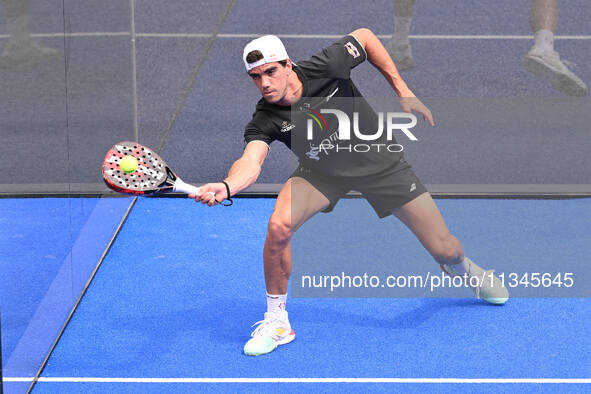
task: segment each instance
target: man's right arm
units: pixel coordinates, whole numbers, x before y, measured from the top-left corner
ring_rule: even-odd
[[[349,33],[356,39],[366,52],[368,60],[381,72],[400,98],[400,104],[403,111],[410,113],[414,110],[423,115],[424,119],[434,126],[433,116],[431,112],[414,94],[408,87],[401,77],[392,59],[378,37],[370,30],[366,28],[361,28]]]
[[[233,195],[245,189],[254,183],[260,174],[262,165],[268,153],[268,145],[264,142],[255,140],[247,144],[241,157],[233,163],[224,181],[228,184],[231,194]],[[200,193],[197,195],[190,195],[191,198],[195,198],[195,200],[211,206],[216,204],[216,200],[220,202],[228,197],[225,185],[221,183],[209,183],[200,187]],[[211,193],[215,193],[215,197]]]

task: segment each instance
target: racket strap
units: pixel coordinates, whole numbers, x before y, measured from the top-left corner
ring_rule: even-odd
[[[229,185],[224,181],[221,182],[225,185],[227,193],[227,196],[225,200],[220,202],[220,201],[217,202],[221,204],[221,205],[228,206],[229,206],[233,205],[233,201],[231,197]],[[223,202],[226,201],[228,202]]]

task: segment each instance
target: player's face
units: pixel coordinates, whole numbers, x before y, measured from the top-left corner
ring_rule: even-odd
[[[287,92],[288,78],[291,68],[289,60],[287,64],[284,68],[280,63],[276,62],[264,64],[249,71],[249,74],[258,88],[265,100],[270,103],[276,103],[281,101],[285,97]]]

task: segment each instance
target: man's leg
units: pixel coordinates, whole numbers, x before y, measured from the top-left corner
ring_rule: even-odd
[[[465,275],[468,280],[472,276],[489,279],[479,281],[477,286],[473,287],[478,297],[495,304],[504,304],[508,298],[508,292],[497,279],[490,280],[492,276],[469,259],[465,258],[463,248],[459,240],[450,233],[434,201],[429,193],[424,193],[418,197],[400,207],[394,209],[393,214],[398,218],[411,230],[426,249],[440,265],[445,272],[451,275]]]
[[[418,197],[393,211],[393,214],[398,218],[411,230],[426,249],[434,258],[438,263],[442,264],[453,265],[462,263],[464,259],[464,252],[461,244],[457,238],[451,235],[438,209],[429,193],[424,193]]]
[[[416,64],[412,56],[412,52],[408,37],[409,35],[412,22],[414,5],[415,0],[394,0],[394,33],[392,39],[392,44],[390,54],[395,63],[396,67],[400,71],[413,68]]]
[[[301,225],[315,214],[329,205],[329,200],[307,181],[301,178],[295,177],[288,180],[278,195],[274,210],[269,221],[267,236],[263,253],[266,289],[269,294],[286,294],[292,266],[291,257],[290,240],[293,234]]]
[[[295,231],[304,223],[316,213],[326,208],[330,203],[328,199],[307,181],[298,177],[293,177],[288,180],[278,195],[273,213],[269,221],[267,235],[263,252],[265,280],[267,293],[267,310],[265,318],[253,333],[251,338],[244,347],[245,354],[254,356],[269,353],[279,345],[291,342],[296,337],[290,326],[286,310],[287,290],[292,268],[290,240]]]
[[[537,76],[545,78],[551,83],[554,88],[572,96],[585,96],[587,93],[587,87],[584,82],[577,77],[573,72],[569,70],[554,49],[554,36],[558,22],[559,14],[559,5],[558,0],[532,0],[531,4],[529,21],[534,35],[534,45],[523,59],[523,66],[529,72]]]

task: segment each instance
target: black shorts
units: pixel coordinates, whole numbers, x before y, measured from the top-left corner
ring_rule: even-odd
[[[373,208],[380,218],[390,215],[394,209],[414,199],[427,191],[412,169],[411,165],[403,159],[387,169],[379,173],[368,176],[358,177],[335,177],[322,174],[300,166],[294,171],[290,177],[299,177],[306,180],[325,196],[330,201],[330,205],[322,212],[326,213],[332,211],[339,200],[351,190],[360,192]]]

